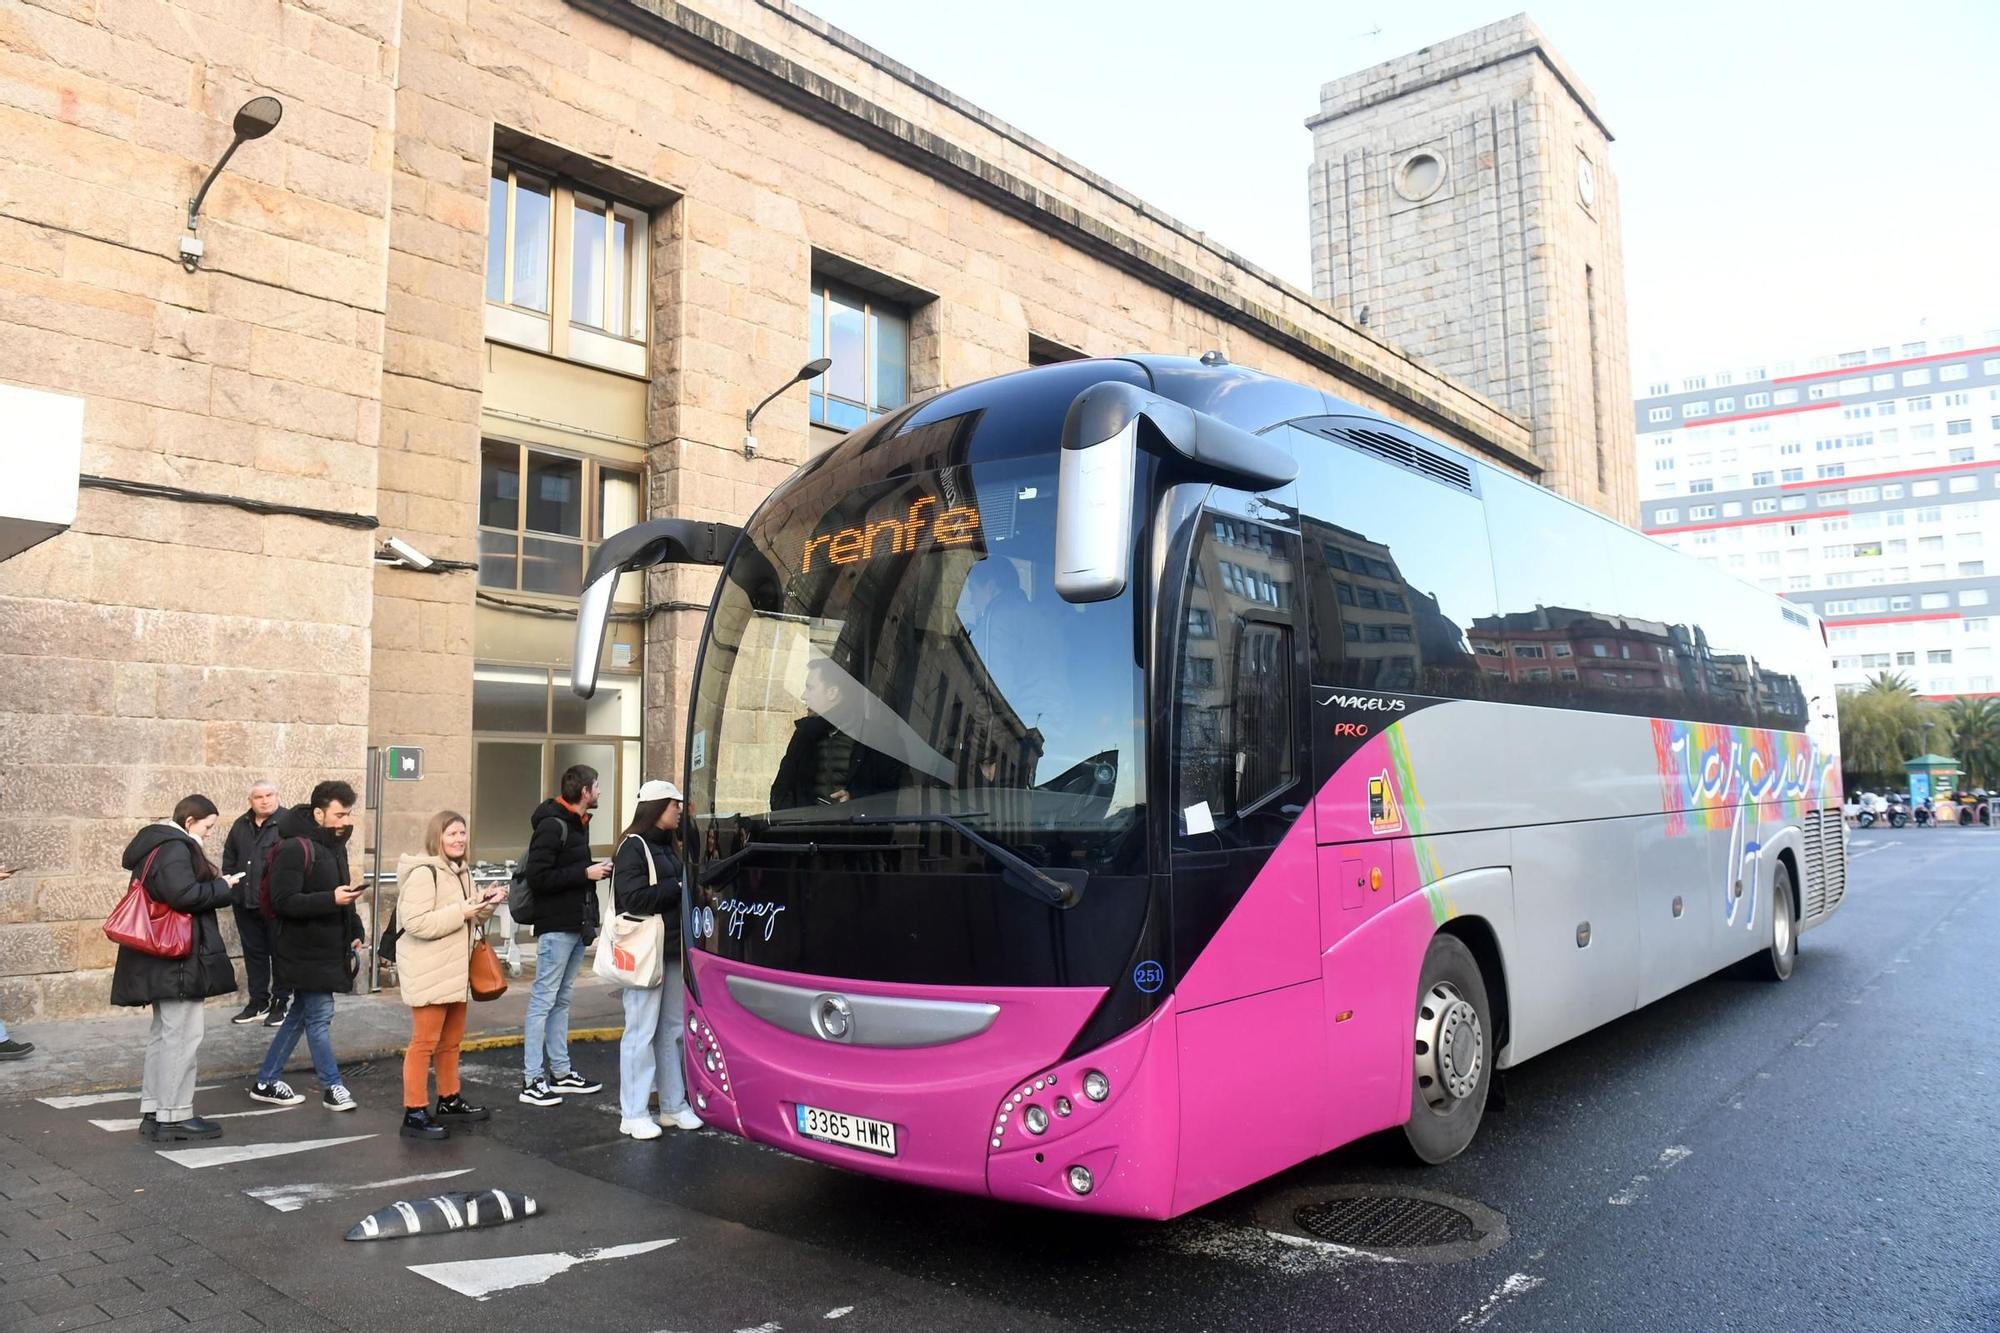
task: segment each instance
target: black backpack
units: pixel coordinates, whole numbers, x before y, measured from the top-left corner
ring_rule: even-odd
[[[526,864],[527,854],[525,851],[510,880],[507,904],[510,915],[517,925],[533,925],[536,913],[533,891],[526,878]],[[553,818],[543,823],[555,822],[559,830],[559,847],[567,844],[567,822],[559,818]]]

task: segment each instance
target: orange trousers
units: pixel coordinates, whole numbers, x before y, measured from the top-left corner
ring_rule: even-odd
[[[427,1088],[429,1072],[434,1059],[438,1094],[441,1098],[456,1095],[461,1089],[459,1073],[460,1045],[466,1025],[468,1004],[462,1002],[412,1007],[413,1029],[412,1041],[406,1053],[403,1072],[404,1106],[410,1108],[429,1105]]]

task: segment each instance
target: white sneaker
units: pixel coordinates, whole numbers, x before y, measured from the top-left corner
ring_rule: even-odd
[[[690,1106],[676,1113],[662,1114],[658,1117],[658,1124],[664,1127],[675,1127],[685,1130],[698,1130],[704,1127],[705,1123]]]
[[[621,1119],[619,1129],[622,1134],[628,1135],[638,1140],[648,1140],[660,1137],[663,1132],[661,1126],[648,1119]]]

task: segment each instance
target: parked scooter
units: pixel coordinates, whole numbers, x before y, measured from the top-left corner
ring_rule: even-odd
[[[1901,828],[1907,825],[1910,821],[1911,816],[1909,808],[1898,799],[1892,798],[1887,803],[1886,818],[1891,827]]]
[[[1929,827],[1933,822],[1933,813],[1931,803],[1927,801],[1917,805],[1914,810],[1914,819],[1917,827]]]

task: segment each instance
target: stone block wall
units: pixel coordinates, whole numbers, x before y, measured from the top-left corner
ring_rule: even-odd
[[[366,0],[319,8],[138,0],[77,5],[26,0],[0,8],[0,374],[7,381],[84,398],[84,473],[354,515],[374,513],[397,4]],[[119,855],[136,830],[197,790],[235,816],[253,779],[269,775],[294,800],[325,775],[359,779],[367,733],[370,662],[369,533],[302,519],[86,488],[73,530],[0,566],[0,861],[26,868],[0,888],[0,1014],[13,1021],[104,1006],[114,954],[99,926],[126,886]],[[189,275],[175,257],[190,197],[230,138],[230,117],[245,99],[268,91],[286,103],[280,130],[239,150],[204,202],[202,269]],[[36,444],[6,437],[0,455]]]

